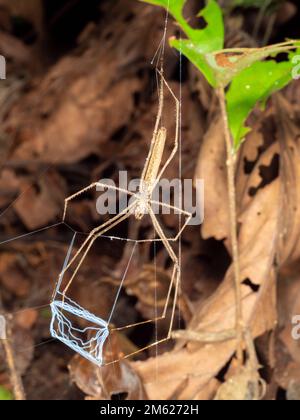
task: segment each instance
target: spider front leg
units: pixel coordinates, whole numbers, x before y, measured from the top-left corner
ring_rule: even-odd
[[[159,74],[164,85],[165,85],[172,96],[175,102],[176,110],[176,123],[174,145],[173,149],[170,155],[158,175],[154,185],[153,188],[154,189],[160,180],[163,174],[176,154],[178,150],[179,143],[180,127],[180,102],[176,96],[172,89],[164,77],[162,72],[158,69],[157,70],[158,74]]]
[[[90,191],[92,189],[97,187],[101,187],[109,190],[118,191],[122,193],[125,193],[131,196],[135,194],[131,192],[125,189],[124,189],[110,185],[105,184],[100,182],[94,182],[88,186],[68,197],[65,200],[63,218],[63,220],[61,221],[65,222],[67,211],[68,206],[69,202],[73,200],[86,192]]]
[[[130,217],[132,213],[131,210],[135,207],[136,203],[135,200],[132,204],[125,209],[119,214],[114,217],[93,230],[76,253],[67,266],[61,273],[60,276],[63,276],[67,270],[71,267],[82,252],[84,251],[83,255],[78,263],[72,276],[64,290],[62,294],[65,296],[73,281],[83,263],[86,258],[88,253],[96,239],[105,233],[125,220]]]

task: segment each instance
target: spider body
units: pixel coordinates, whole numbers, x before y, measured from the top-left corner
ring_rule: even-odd
[[[137,220],[141,220],[146,214],[150,217],[155,233],[157,239],[153,239],[137,240],[137,242],[148,242],[159,241],[163,244],[166,251],[173,264],[173,266],[168,293],[162,315],[156,318],[119,328],[115,328],[109,331],[123,330],[139,325],[158,321],[166,318],[170,300],[173,290],[173,296],[172,311],[169,329],[167,337],[135,352],[123,358],[127,358],[148,348],[170,339],[172,331],[179,289],[180,278],[181,272],[179,259],[176,254],[171,245],[172,242],[176,242],[191,219],[192,215],[188,212],[181,209],[162,202],[153,200],[153,192],[161,179],[166,169],[174,157],[178,150],[180,123],[180,103],[169,85],[164,78],[162,71],[157,70],[160,79],[159,98],[159,106],[149,152],[142,173],[141,179],[137,193],[133,193],[127,190],[98,182],[92,184],[80,191],[67,198],[66,197],[63,219],[65,221],[67,211],[68,203],[76,197],[89,190],[96,187],[117,191],[128,194],[131,198],[129,206],[117,215],[102,224],[91,231],[86,239],[73,257],[64,268],[60,275],[62,278],[64,274],[71,266],[75,265],[72,276],[61,294],[62,298],[62,305],[64,305],[64,299],[68,290],[96,239],[112,229],[119,224],[133,216]],[[162,163],[167,141],[167,129],[161,125],[164,99],[164,85],[172,96],[176,105],[176,124],[174,144],[173,149],[163,165]],[[153,210],[153,205],[175,211],[187,219],[175,237],[168,238],[165,234],[156,215]]]
[[[149,194],[149,193],[145,191],[141,191],[136,194],[135,203],[135,207],[133,211],[136,220],[142,220],[142,219],[148,212]]]
[[[151,203],[152,198],[152,194],[157,184],[158,175],[162,160],[166,142],[167,136],[167,131],[165,127],[161,127],[158,132],[154,133],[153,138],[150,149],[142,175],[140,183],[139,190],[135,197],[136,201],[136,205],[134,211],[135,218],[140,221],[145,215],[149,213],[148,209],[149,203]]]

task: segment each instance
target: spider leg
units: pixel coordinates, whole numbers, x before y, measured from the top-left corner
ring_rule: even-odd
[[[152,190],[154,190],[166,169],[174,157],[178,150],[179,143],[180,123],[180,102],[164,77],[162,72],[158,69],[156,69],[156,70],[160,76],[163,83],[167,88],[175,101],[176,109],[176,129],[173,149],[169,157],[166,162],[163,166],[158,176],[154,185],[153,186]]]
[[[121,331],[138,326],[156,322],[160,321],[166,318],[167,311],[169,304],[171,293],[175,278],[176,274],[176,268],[174,267],[170,283],[168,290],[168,292],[162,315],[158,317],[147,320],[132,324],[121,327],[111,329],[111,332],[117,331]]]
[[[163,79],[161,78],[160,86],[159,87],[159,91],[158,95],[159,101],[158,111],[155,123],[155,125],[152,138],[149,152],[144,165],[143,171],[141,177],[142,180],[144,180],[150,158],[152,155],[153,150],[159,129],[159,125],[162,117],[164,102],[164,91],[163,87],[164,87]]]
[[[149,214],[153,223],[156,232],[160,238],[174,264],[174,268],[176,272],[174,280],[175,290],[174,295],[174,299],[173,303],[172,312],[167,340],[171,338],[171,336],[174,320],[177,301],[178,297],[181,273],[181,269],[179,264],[179,260],[170,244],[161,227],[158,220],[155,215],[150,205],[148,207]]]
[[[60,275],[62,276],[74,262],[78,257],[84,249],[83,255],[78,263],[74,272],[63,292],[62,295],[65,296],[73,281],[80,268],[84,261],[88,253],[96,239],[117,225],[131,216],[131,209],[136,205],[134,201],[130,206],[125,209],[119,214],[113,218],[99,226],[98,228],[94,229],[84,243],[77,252],[68,265],[62,272]],[[87,248],[84,250],[85,246]]]
[[[162,315],[158,317],[148,320],[137,323],[122,327],[113,329],[110,331],[120,331],[141,325],[159,321],[165,319],[167,310],[169,305],[170,297],[176,274],[176,267],[174,267],[171,280],[169,287],[167,296]],[[167,238],[164,234],[164,236],[168,242],[174,242],[178,240],[186,227],[189,223],[193,215],[192,214],[181,209],[177,207],[163,203],[164,202],[151,201],[152,203],[161,205],[162,206],[177,211],[185,216],[186,216],[186,220],[183,226],[178,233],[174,238]],[[140,243],[151,242],[155,242],[155,239],[150,239],[146,240],[141,240]],[[159,241],[162,241],[162,238],[160,237]],[[158,219],[155,217],[156,221]],[[161,230],[162,232],[162,227]]]
[[[150,206],[148,206],[148,210],[156,232],[165,246],[168,253],[174,264],[172,279],[170,284],[167,298],[163,316],[157,320],[165,318],[172,289],[175,284],[174,300],[172,307],[172,313],[168,333],[166,337],[125,356],[121,357],[122,358],[103,364],[106,366],[134,356],[150,348],[154,347],[167,341],[171,339],[171,337],[175,315],[176,306],[178,297],[180,281],[181,269],[180,271],[179,261],[174,251],[168,241],[155,215]],[[156,319],[147,321],[140,323],[144,324],[155,321]],[[119,331],[126,328],[115,329],[110,331]],[[128,326],[128,328],[141,324],[139,323]]]
[[[88,236],[72,259],[71,259],[69,263],[65,269],[61,274],[62,276],[67,271],[74,262],[78,256],[83,250],[98,231],[103,229],[107,227],[107,229],[103,232],[101,234],[105,233],[108,230],[112,227],[115,226],[114,222],[119,219],[119,217],[127,213],[130,213],[131,209],[136,205],[136,201],[134,201],[131,205],[126,208],[120,213],[115,216],[102,224],[91,231]]]
[[[65,199],[64,209],[63,218],[63,223],[65,220],[68,206],[69,202],[88,191],[98,186],[101,187],[115,191],[117,191],[128,194],[128,195],[132,196],[135,194],[131,192],[125,189],[124,189],[110,185],[105,184],[100,182],[95,182],[70,196]]]
[[[183,232],[188,225],[193,216],[193,214],[189,212],[185,211],[178,207],[174,206],[161,202],[153,200],[151,200],[151,203],[163,207],[176,211],[180,214],[186,217],[185,223],[183,225],[178,232],[175,237],[167,238],[169,237],[165,238],[170,242],[176,242],[180,237]],[[142,242],[148,242],[151,240],[145,240]],[[161,239],[158,240],[161,241]]]

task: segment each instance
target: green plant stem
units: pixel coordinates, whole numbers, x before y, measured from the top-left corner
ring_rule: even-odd
[[[230,131],[226,106],[226,102],[225,91],[223,87],[217,88],[217,93],[220,105],[222,118],[224,126],[224,132],[226,145],[227,163],[227,181],[228,189],[229,207],[230,229],[230,235],[232,250],[235,292],[236,308],[236,325],[237,347],[237,358],[240,366],[243,366],[243,356],[244,326],[243,319],[242,296],[241,289],[240,266],[238,240],[237,217],[236,195],[235,178],[235,156],[233,146],[232,137]]]

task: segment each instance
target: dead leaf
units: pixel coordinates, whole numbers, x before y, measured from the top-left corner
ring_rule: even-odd
[[[72,379],[76,384],[88,397],[87,399],[102,400],[112,399],[117,397],[128,400],[139,400],[147,398],[142,382],[137,373],[132,368],[126,360],[99,368],[76,354],[69,365],[70,372]],[[116,336],[111,343],[111,349],[107,354],[106,361],[118,359],[117,343],[115,342]],[[111,350],[112,354],[108,355]]]
[[[38,314],[37,310],[33,309],[28,309],[19,311],[14,317],[14,320],[17,325],[26,330],[30,330],[35,324],[38,318]]]
[[[30,283],[29,279],[20,265],[20,261],[18,255],[15,255],[7,253],[2,253],[0,256],[0,279],[2,283],[8,290],[16,295],[16,296],[21,297],[27,296],[30,288]]]
[[[198,163],[195,175],[195,179],[204,179],[204,185],[210,186],[213,181],[214,188],[205,188],[205,197],[204,208],[205,218],[202,227],[202,237],[205,239],[212,237],[221,240],[228,237],[229,228],[227,183],[226,180],[227,178],[225,142],[223,132],[223,123],[219,115],[211,124],[204,137],[203,143],[198,160]]]
[[[16,366],[16,368],[20,375],[24,375],[31,363],[33,359],[34,353],[34,341],[30,332],[14,324],[12,332],[12,346],[14,354],[14,358]],[[4,360],[4,355],[2,346],[0,346],[0,359]]]
[[[55,221],[56,217],[62,214],[62,206],[65,197],[64,190],[65,185],[63,181],[55,171],[48,171],[42,178],[38,180],[38,184],[37,188],[30,183],[23,183],[21,194],[15,202],[13,206],[18,215],[29,230],[34,230],[46,226],[51,222]]]
[[[273,267],[277,243],[278,209],[277,205],[279,198],[279,180],[276,180],[258,191],[255,196],[241,214],[240,219],[241,226],[239,235],[241,268],[241,278],[246,281],[242,288],[244,316],[251,326],[254,338],[275,327],[277,317],[275,307],[275,273]],[[187,347],[143,362],[133,364],[143,378],[150,399],[162,398],[167,400],[178,387],[181,381],[187,378],[194,378],[193,383],[186,386],[179,398],[190,399],[195,393],[195,387],[200,387],[217,375],[219,370],[226,364],[235,351],[235,340],[211,345],[187,344]],[[190,323],[189,330],[196,331],[217,332],[234,328],[235,318],[235,299],[233,287],[232,272],[230,267],[223,282],[217,290],[207,301],[199,312]],[[219,222],[214,211],[207,213],[206,225],[214,235],[219,235],[218,225],[225,232],[223,222]],[[160,396],[156,389],[153,373],[155,364],[158,364],[158,379]],[[205,364],[200,364],[196,361],[205,360]],[[177,366],[170,372],[169,366]],[[224,213],[220,213],[224,218]]]
[[[258,400],[262,394],[258,395],[256,391],[258,384],[258,378],[253,373],[253,371],[245,366],[240,373],[238,373],[228,379],[225,383],[220,386],[216,395],[215,400],[224,401],[245,401]]]

